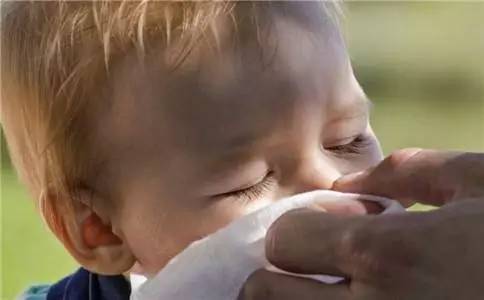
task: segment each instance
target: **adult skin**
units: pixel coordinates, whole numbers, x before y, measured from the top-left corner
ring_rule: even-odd
[[[444,299],[484,299],[484,153],[444,152],[416,149],[405,149],[392,154],[377,166],[364,172],[343,177],[333,185],[335,190],[379,195],[397,199],[408,206],[416,199],[422,203],[441,207],[430,212],[415,212],[391,215],[340,216],[307,209],[292,211],[282,216],[269,230],[266,246],[266,254],[273,265],[290,272],[316,274],[330,274],[348,278],[343,282],[332,286],[306,279],[277,274],[262,270],[255,272],[247,281],[241,291],[239,299],[333,299],[350,300],[409,299],[415,300]]]

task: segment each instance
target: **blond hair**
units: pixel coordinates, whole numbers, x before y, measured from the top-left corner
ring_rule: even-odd
[[[211,38],[214,44],[218,44],[217,17],[225,17],[236,31],[242,27],[250,27],[257,38],[262,39],[260,30],[269,19],[267,12],[277,12],[297,19],[301,23],[307,22],[305,12],[297,12],[296,4],[280,3],[192,2],[107,1],[79,2],[60,1],[56,2],[34,2],[8,2],[2,4],[1,32],[1,118],[12,161],[20,177],[36,199],[43,199],[42,195],[52,192],[71,195],[91,167],[88,143],[88,132],[83,122],[88,114],[89,103],[95,101],[96,88],[108,83],[110,70],[117,61],[133,51],[142,59],[150,52],[177,44],[177,57],[173,59],[173,66],[179,65],[201,39]],[[319,2],[321,20],[337,26],[338,5],[331,2]]]

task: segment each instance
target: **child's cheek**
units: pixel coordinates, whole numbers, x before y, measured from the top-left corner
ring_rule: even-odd
[[[264,197],[250,202],[245,205],[244,210],[244,215],[251,213],[269,205],[275,201],[269,197]]]

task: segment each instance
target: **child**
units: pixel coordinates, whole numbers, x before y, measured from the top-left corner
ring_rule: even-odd
[[[158,272],[169,260],[193,241],[213,232],[239,217],[285,196],[317,189],[329,189],[339,176],[371,166],[381,159],[379,144],[369,124],[369,102],[355,79],[337,21],[338,6],[329,2],[239,2],[125,2],[11,2],[2,4],[2,122],[13,162],[21,178],[29,188],[51,230],[82,267],[79,271],[47,289],[47,299],[128,299],[131,287],[122,275],[134,269],[149,276]]]

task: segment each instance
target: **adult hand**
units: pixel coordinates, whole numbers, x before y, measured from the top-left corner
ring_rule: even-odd
[[[334,275],[348,278],[340,284],[329,285],[302,278],[273,273],[263,270],[258,271],[249,278],[240,293],[240,299],[353,299],[357,300],[402,299],[422,300],[437,299],[484,299],[484,196],[484,154],[407,149],[396,152],[375,167],[362,173],[350,175],[342,178],[335,183],[334,190],[381,195],[400,200],[406,205],[417,199],[423,203],[442,207],[433,211],[387,215],[341,216],[305,209],[290,212],[282,216],[270,229],[266,241],[266,254],[271,263],[284,270],[297,273]]]

